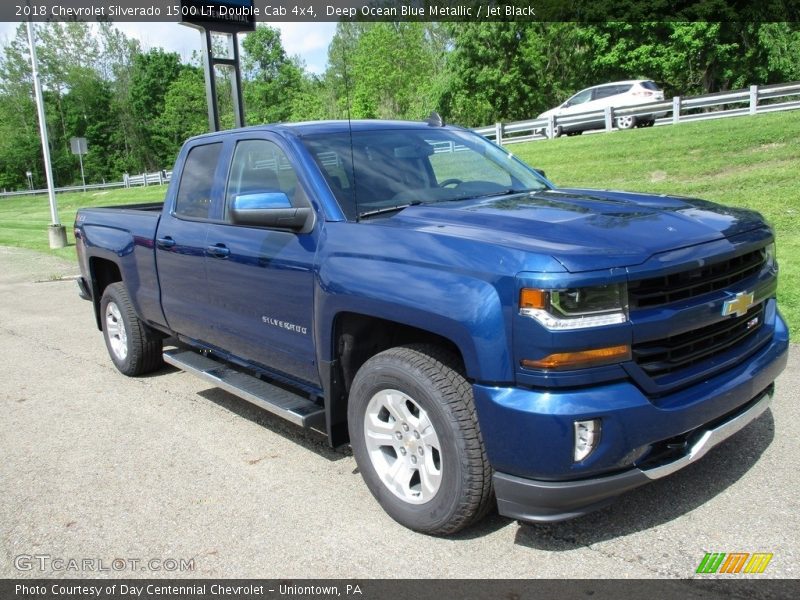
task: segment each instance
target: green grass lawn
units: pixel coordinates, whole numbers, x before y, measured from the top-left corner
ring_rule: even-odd
[[[775,228],[781,267],[779,301],[794,336],[800,331],[800,111],[788,112],[584,136],[510,145],[509,149],[531,165],[545,170],[550,179],[561,186],[579,186],[692,196],[759,210]],[[74,259],[74,247],[52,251],[48,249],[49,208],[46,196],[0,199],[0,245],[19,246]],[[76,209],[86,206],[105,206],[161,200],[166,187],[152,187],[57,195],[61,222],[67,226],[69,243],[74,244],[71,231]]]
[[[72,231],[76,212],[81,207],[108,206],[160,201],[165,196],[166,186],[150,186],[137,188],[102,190],[74,193],[56,194],[60,222],[67,228],[68,247],[56,250],[49,250],[48,226],[50,222],[50,208],[47,196],[27,196],[8,198],[0,198],[0,245],[21,247],[50,253],[71,260],[75,260],[74,237]]]

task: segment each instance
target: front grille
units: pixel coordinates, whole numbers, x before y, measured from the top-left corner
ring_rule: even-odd
[[[762,268],[766,260],[766,253],[763,248],[730,259],[683,272],[631,282],[629,286],[629,300],[631,308],[651,308],[682,300],[693,298],[700,295],[728,288],[732,285],[758,273]]]
[[[744,315],[740,317],[727,318],[711,325],[691,331],[657,340],[632,345],[633,360],[651,377],[656,378],[679,370],[692,364],[707,360],[724,352],[733,346],[744,341],[758,331],[763,322],[764,310],[764,302],[752,308]]]

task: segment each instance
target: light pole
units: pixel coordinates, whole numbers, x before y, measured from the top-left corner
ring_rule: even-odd
[[[51,214],[51,224],[48,229],[50,249],[66,247],[66,229],[59,221],[50,156],[43,98],[38,72],[38,64],[36,52],[34,25],[29,19],[27,25],[27,30],[31,56],[32,75],[36,100],[45,169],[48,187],[48,192]]]

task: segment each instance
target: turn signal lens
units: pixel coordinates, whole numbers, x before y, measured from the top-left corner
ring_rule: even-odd
[[[630,345],[617,346],[573,352],[555,353],[538,360],[522,359],[521,364],[525,368],[560,370],[573,369],[605,365],[632,359]]]
[[[520,309],[542,309],[546,308],[547,296],[547,292],[543,290],[529,288],[521,289],[520,298]]]

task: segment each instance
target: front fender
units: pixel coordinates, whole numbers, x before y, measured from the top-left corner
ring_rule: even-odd
[[[344,312],[361,314],[411,326],[436,334],[453,342],[460,349],[469,379],[484,382],[513,382],[509,306],[504,306],[502,299],[514,296],[514,278],[502,277],[489,281],[461,272],[455,272],[424,265],[404,263],[372,257],[341,255],[329,257],[320,268],[315,313],[316,337],[322,360],[329,361],[334,359],[333,323],[337,314]]]

